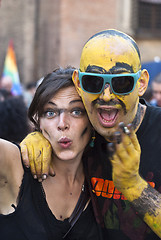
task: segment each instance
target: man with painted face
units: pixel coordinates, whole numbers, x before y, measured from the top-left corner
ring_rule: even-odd
[[[91,152],[92,156],[88,161],[86,167],[92,187],[91,192],[91,197],[96,217],[99,223],[105,226],[109,234],[109,239],[159,239],[161,236],[161,196],[159,192],[161,189],[161,142],[161,110],[152,106],[147,106],[144,100],[139,100],[146,90],[148,84],[149,76],[147,70],[141,70],[141,63],[139,50],[134,40],[126,34],[116,30],[108,30],[97,33],[88,40],[83,49],[80,61],[80,69],[74,71],[73,78],[76,88],[80,96],[81,96],[91,122],[96,131],[95,145]],[[27,148],[30,160],[30,164],[33,168],[34,176],[36,172],[39,178],[42,172],[44,179],[48,171],[48,165],[50,158],[45,146],[48,142],[38,132],[35,136],[29,135],[21,144],[24,161],[28,164]],[[116,142],[110,145],[109,149],[106,148],[107,142]],[[43,162],[41,166],[40,162],[43,155]],[[37,160],[33,163],[32,158]]]

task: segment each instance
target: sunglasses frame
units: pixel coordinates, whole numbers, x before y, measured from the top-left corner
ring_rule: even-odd
[[[114,94],[119,95],[126,95],[130,93],[134,90],[135,87],[137,82],[141,75],[141,70],[137,71],[139,72],[133,73],[117,74],[102,74],[96,73],[82,72],[79,70],[78,69],[79,79],[82,90],[88,93],[94,94],[98,94],[102,93],[106,83],[110,84],[110,86]],[[115,92],[112,86],[111,82],[112,78],[117,77],[122,77],[124,76],[128,76],[133,77],[134,81],[134,85],[131,91],[124,93],[119,93]],[[87,76],[89,76],[102,77],[104,81],[102,88],[99,92],[95,93],[94,92],[90,92],[84,89],[83,86],[82,81],[82,77],[86,75]]]

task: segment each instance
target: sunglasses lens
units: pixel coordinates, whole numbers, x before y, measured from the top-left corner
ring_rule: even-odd
[[[102,77],[94,76],[93,76],[86,75],[82,76],[82,85],[85,91],[92,93],[97,93],[101,91],[104,81]]]
[[[119,76],[121,77],[116,77],[112,78],[112,84],[113,90],[117,93],[121,94],[122,93],[126,93],[130,92],[133,88],[134,84],[134,78],[130,76],[121,76],[123,77]]]

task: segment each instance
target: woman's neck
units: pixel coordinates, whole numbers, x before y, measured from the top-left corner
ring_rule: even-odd
[[[70,160],[61,160],[54,156],[53,159],[52,165],[57,179],[60,178],[62,182],[63,181],[67,181],[65,182],[71,186],[73,186],[73,185],[75,181],[79,181],[80,179],[84,179],[83,163],[81,158],[74,159]]]
[[[81,159],[78,162],[78,159],[72,160],[62,160],[54,158],[53,159],[53,167],[55,172],[55,176],[53,177],[50,176],[42,183],[48,205],[52,212],[56,217],[56,218],[60,220],[64,220],[66,218],[70,217],[76,205],[82,190],[83,189],[84,179],[83,163]]]

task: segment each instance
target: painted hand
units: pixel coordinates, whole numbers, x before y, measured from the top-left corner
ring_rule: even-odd
[[[113,179],[115,187],[129,200],[136,211],[139,215],[154,232],[161,238],[161,194],[150,186],[145,180],[141,178],[139,174],[140,154],[141,152],[137,137],[134,131],[128,128],[124,128],[123,124],[121,124],[121,131],[115,133],[115,137],[116,143],[114,144],[109,144],[109,148],[108,148],[111,153],[111,161],[113,168]]]
[[[141,153],[140,146],[135,133],[130,126],[126,128],[122,122],[120,126],[119,132],[116,132],[114,136],[116,142],[114,145],[112,142],[112,147],[113,153],[111,156],[111,161],[113,169],[113,179],[115,187],[120,191],[126,196],[127,196],[127,190],[128,192],[131,187],[131,189],[135,188],[136,185],[141,184],[143,183],[143,179],[141,178],[139,174],[140,154]],[[142,187],[140,190],[143,191]]]
[[[51,167],[49,172],[49,166],[50,166],[52,149],[50,144],[43,136],[40,132],[33,132],[29,134],[28,134],[26,138],[22,141],[20,145],[21,147],[21,151],[23,162],[26,167],[30,167],[32,173],[35,179],[38,178],[39,181],[45,180],[48,175],[48,174],[53,175],[54,175],[54,172]]]

